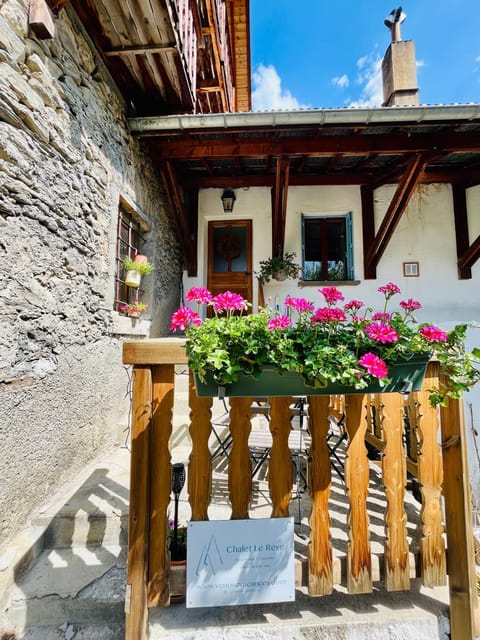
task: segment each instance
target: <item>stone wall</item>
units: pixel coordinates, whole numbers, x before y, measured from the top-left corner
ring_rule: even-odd
[[[56,22],[57,34],[54,40],[37,40],[27,29],[28,0],[0,1],[0,414],[0,548],[24,524],[30,514],[66,479],[104,448],[126,437],[128,371],[121,363],[122,336],[115,333],[113,307],[116,228],[120,196],[135,206],[152,228],[148,237],[148,255],[155,265],[154,275],[148,276],[153,328],[157,336],[166,333],[170,316],[178,301],[182,264],[174,229],[166,212],[159,180],[141,144],[128,133],[124,104],[72,12],[63,11]],[[130,319],[124,318],[122,333],[129,333]]]

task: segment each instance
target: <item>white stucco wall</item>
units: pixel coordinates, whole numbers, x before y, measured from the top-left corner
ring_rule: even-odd
[[[416,315],[419,321],[431,321],[447,330],[457,323],[474,321],[480,323],[480,262],[473,266],[471,280],[458,280],[452,193],[450,185],[435,184],[418,186],[377,268],[377,279],[364,281],[363,264],[363,248],[360,188],[356,186],[330,187],[289,187],[285,237],[285,251],[294,251],[301,263],[301,214],[339,214],[352,212],[354,253],[354,274],[357,284],[339,286],[347,299],[357,298],[379,309],[381,302],[377,288],[391,280],[400,287],[402,294],[398,301],[411,297],[420,301],[424,307]],[[208,220],[251,219],[253,228],[253,270],[258,269],[259,262],[271,256],[271,193],[269,188],[237,189],[233,214],[224,214],[221,199],[222,189],[204,189],[199,196],[198,274],[196,278],[184,278],[184,291],[192,286],[205,286],[207,279]],[[465,395],[470,474],[475,504],[480,505],[480,437],[474,435],[474,431],[480,432],[480,388]],[[289,280],[281,283],[272,281],[264,287],[265,297],[281,304],[287,294],[306,297],[316,304],[323,304],[323,297],[318,291],[318,286],[299,287],[297,282]],[[470,242],[480,234],[480,186],[467,190],[467,201]],[[375,221],[377,231],[395,191],[395,186],[384,186],[375,192]],[[403,265],[405,261],[419,261],[419,277],[403,277]],[[480,346],[480,329],[469,331],[468,347]],[[257,283],[254,278],[254,309],[258,301]]]

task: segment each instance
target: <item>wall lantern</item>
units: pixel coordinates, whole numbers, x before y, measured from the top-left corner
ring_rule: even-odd
[[[222,194],[221,199],[222,200],[224,213],[232,213],[234,204],[236,198],[234,192],[229,189],[225,189]]]

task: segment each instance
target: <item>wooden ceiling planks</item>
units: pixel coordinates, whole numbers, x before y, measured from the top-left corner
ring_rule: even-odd
[[[170,113],[192,113],[233,112],[236,107],[236,74],[248,75],[247,95],[250,89],[249,71],[244,68],[249,58],[246,54],[249,45],[248,28],[248,0],[237,0],[233,3],[228,0],[97,0],[69,0],[71,4],[97,47],[127,103],[137,115],[164,115]],[[232,21],[242,26],[243,32],[241,45]],[[237,60],[234,48],[237,44],[245,49]],[[240,15],[243,10],[247,15]]]

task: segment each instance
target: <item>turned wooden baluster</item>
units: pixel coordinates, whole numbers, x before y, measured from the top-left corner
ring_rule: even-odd
[[[369,520],[366,506],[369,482],[369,465],[365,443],[365,437],[367,426],[365,414],[365,406],[368,399],[362,394],[353,394],[345,396],[346,416],[346,427],[349,438],[345,468],[345,479],[349,495],[350,507],[348,520],[349,528],[349,542],[347,546],[347,588],[350,593],[366,593],[372,591],[371,565],[371,552],[369,538]]]
[[[382,428],[385,445],[382,460],[383,477],[387,507],[385,514],[385,531],[386,535],[384,559],[385,571],[385,586],[388,591],[408,590],[410,586],[409,565],[409,551],[407,537],[407,517],[404,507],[406,476],[406,462],[403,442],[404,412],[404,403],[403,396],[397,392],[388,394],[379,394],[377,406],[377,416]]]
[[[289,506],[293,482],[292,463],[288,440],[291,427],[290,397],[273,397],[269,399],[271,406],[271,417],[269,425],[273,440],[269,465],[269,488],[272,501],[272,517],[287,517],[289,513]]]
[[[212,398],[197,396],[193,376],[190,371],[189,383],[190,429],[190,435],[192,442],[192,447],[188,469],[188,490],[191,509],[191,521],[198,521],[208,520],[208,508],[211,497],[212,471],[211,456],[208,443],[211,432],[211,416]]]
[[[438,433],[440,426],[438,408],[432,408],[428,401],[429,394],[424,391],[416,393],[417,412],[416,416],[419,441],[418,468],[418,478],[420,483],[422,496],[422,509],[421,513],[423,537],[420,542],[422,583],[429,587],[438,586],[446,584],[446,560],[442,509],[441,498],[443,475],[441,447],[438,441]],[[423,389],[427,389],[435,385],[438,379],[439,369],[439,363],[429,363]]]
[[[328,415],[329,411],[329,396],[312,396],[308,398],[309,406],[309,428],[311,436],[311,444],[309,452],[309,488],[312,502],[310,520],[310,543],[308,549],[309,572],[308,585],[308,591],[310,595],[326,595],[332,592],[333,586],[333,574],[332,551],[330,531],[330,519],[328,505],[331,483],[331,469],[329,453],[326,440],[329,429]]]
[[[228,478],[229,494],[232,507],[231,519],[247,519],[252,485],[250,451],[248,445],[248,441],[251,429],[250,410],[252,399],[247,397],[230,399],[230,429],[232,437],[232,446],[230,456]]]

